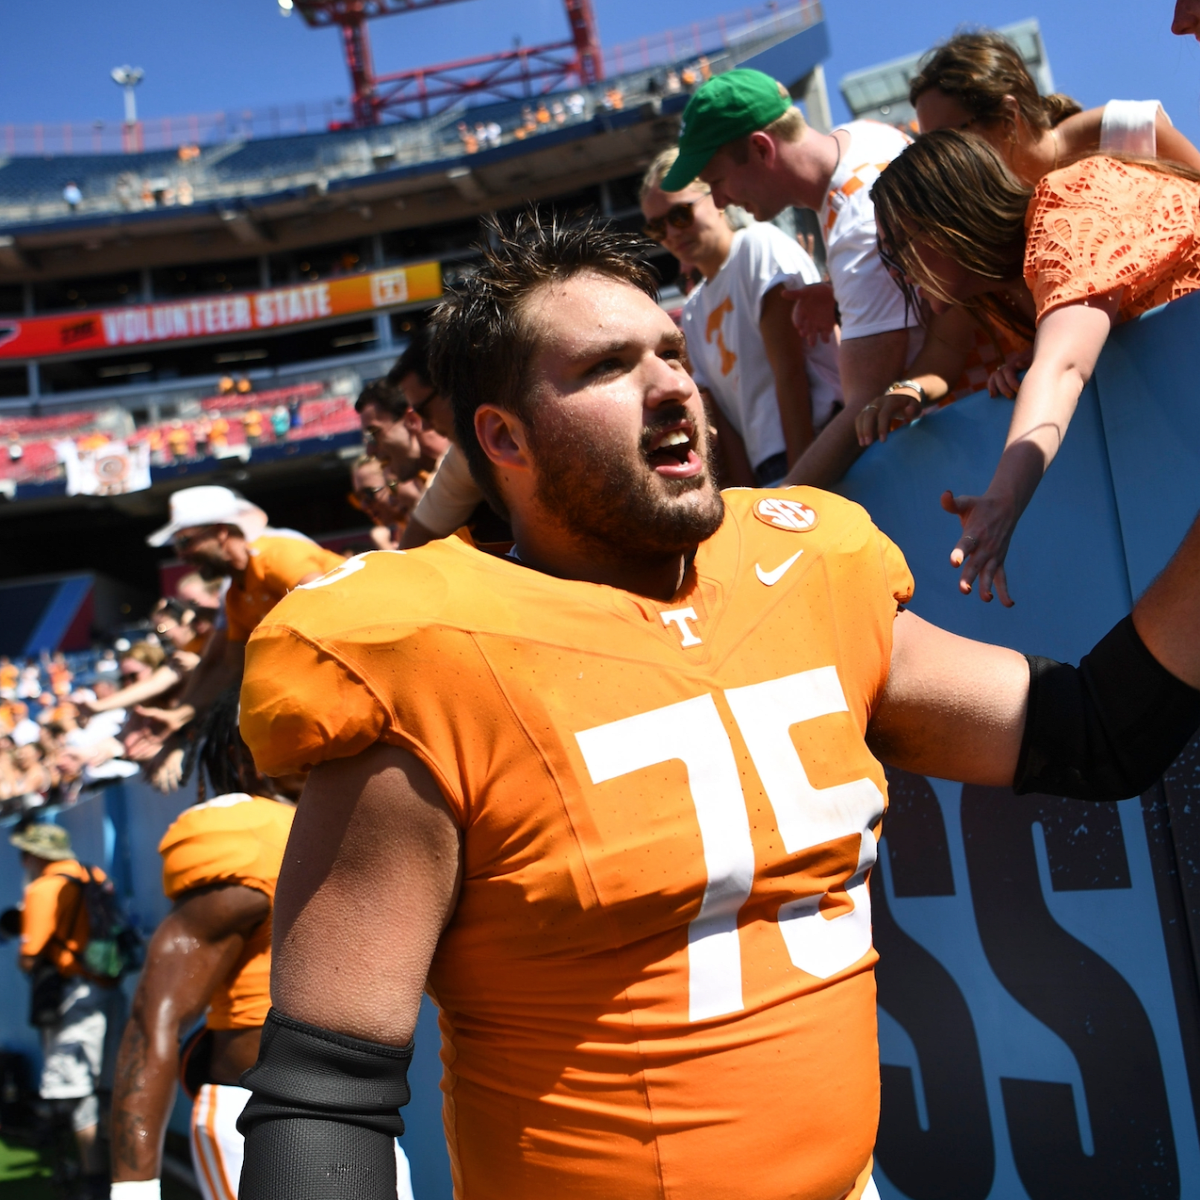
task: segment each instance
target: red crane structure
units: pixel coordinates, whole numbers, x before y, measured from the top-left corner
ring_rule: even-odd
[[[443,64],[381,75],[375,75],[366,23],[369,19],[443,6],[459,0],[295,0],[294,9],[314,28],[337,26],[341,31],[346,62],[351,77],[353,124],[360,127],[377,125],[385,115],[402,119],[433,114],[470,95],[489,95],[499,99],[518,99],[548,92],[574,78],[580,85],[597,83],[604,77],[603,62],[591,0],[563,0],[571,35],[569,40],[507,51]]]

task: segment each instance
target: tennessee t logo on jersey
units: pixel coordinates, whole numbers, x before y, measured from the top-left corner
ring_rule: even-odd
[[[818,515],[813,509],[797,500],[770,498],[765,498],[758,501],[753,508],[754,517],[766,524],[785,531],[802,532],[815,528],[818,523]]]
[[[660,613],[664,626],[674,624],[682,635],[681,646],[688,647],[701,644],[702,640],[691,628],[687,622],[698,622],[698,617],[693,607],[685,607],[680,609],[664,611]]]

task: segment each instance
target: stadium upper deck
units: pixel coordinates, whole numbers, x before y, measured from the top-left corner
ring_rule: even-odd
[[[58,569],[95,569],[120,560],[130,581],[151,579],[155,560],[138,539],[159,516],[163,494],[185,483],[221,482],[244,490],[282,522],[317,533],[346,528],[359,518],[346,504],[344,456],[358,452],[359,436],[352,401],[364,382],[384,372],[402,348],[413,322],[470,263],[483,214],[536,202],[564,212],[598,211],[630,229],[641,225],[636,189],[646,163],[674,138],[690,91],[709,74],[752,63],[787,83],[819,126],[828,112],[820,66],[829,49],[818,0],[801,0],[655,38],[623,53],[605,52],[610,75],[602,84],[456,110],[417,121],[278,137],[236,137],[204,145],[184,121],[174,126],[184,145],[134,153],[40,155],[0,161],[0,576]],[[69,181],[83,194],[73,209],[62,194]],[[664,257],[666,283],[673,279],[673,259]]]
[[[593,207],[612,217],[636,220],[633,181],[655,152],[672,140],[690,89],[709,74],[751,62],[787,81],[802,99],[824,98],[819,62],[829,53],[822,12],[817,0],[804,0],[646,41],[637,66],[591,87],[457,110],[424,120],[285,137],[236,139],[204,147],[191,144],[143,153],[21,157],[0,163],[0,409],[21,411],[112,402],[144,410],[191,386],[204,395],[232,368],[258,375],[393,350],[406,322],[393,329],[386,316],[431,303],[441,291],[366,275],[431,263],[450,279],[479,236],[478,216],[536,201],[568,211]],[[295,287],[337,279],[342,292],[357,274],[360,299],[331,305],[307,297],[301,319],[240,323],[210,302],[185,318],[180,303],[229,297],[240,312],[295,300]],[[111,335],[139,323],[151,336]],[[629,65],[629,49],[609,57],[610,66]],[[64,199],[65,184],[76,183],[82,198]],[[170,337],[153,336],[166,322]]]

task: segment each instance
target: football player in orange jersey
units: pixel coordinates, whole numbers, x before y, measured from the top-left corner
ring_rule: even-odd
[[[278,872],[304,776],[268,779],[258,774],[237,729],[238,694],[235,688],[216,701],[199,733],[200,759],[217,796],[184,811],[162,837],[164,890],[174,906],[154,935],[122,1042],[114,1083],[112,1117],[113,1197],[117,1200],[158,1200],[164,1135],[173,1100],[177,1073],[192,1100],[191,1144],[194,1169],[204,1200],[233,1200],[237,1196],[243,1145],[235,1123],[248,1096],[237,1080],[257,1055],[260,1034],[269,1006],[271,912]],[[411,1199],[406,1162],[401,1154],[400,1197]],[[180,1051],[180,1038],[201,1015],[205,1022]]]
[[[272,1003],[240,1128],[247,1136],[241,1200],[287,1200],[314,1193],[334,1162],[355,1198],[385,1198],[422,990],[440,1007],[447,1134],[458,1200],[666,1200],[842,1200],[869,1197],[879,1086],[868,873],[875,860],[887,789],[880,760],[939,777],[1096,799],[1135,795],[1173,759],[1200,719],[1200,526],[1137,607],[1076,669],[949,635],[904,609],[913,585],[902,555],[854,503],[810,489],[716,491],[707,464],[708,432],[678,331],[658,305],[636,243],[592,227],[545,226],[531,220],[494,234],[483,264],[438,311],[434,369],[477,483],[511,518],[516,542],[508,558],[485,554],[458,536],[406,553],[369,553],[291,594],[259,625],[248,645],[241,728],[264,771],[311,770],[281,873],[276,911]]]

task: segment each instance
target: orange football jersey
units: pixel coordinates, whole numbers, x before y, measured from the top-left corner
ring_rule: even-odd
[[[291,805],[235,792],[186,809],[167,830],[158,847],[163,859],[163,882],[165,895],[172,901],[187,891],[214,884],[238,884],[263,892],[273,903],[278,877],[295,810]],[[269,917],[256,928],[233,967],[213,995],[205,1022],[211,1030],[229,1030],[263,1026],[270,1006],[271,921]]]
[[[311,574],[328,572],[345,561],[344,557],[324,548],[304,536],[292,533],[282,535],[268,533],[249,544],[250,559],[241,585],[231,584],[226,594],[227,635],[230,641],[244,643],[260,620],[302,579]]]
[[[428,985],[442,1016],[446,1131],[460,1200],[594,1198],[633,1200],[836,1200],[860,1195],[869,1178],[880,1091],[868,884],[885,804],[885,779],[863,736],[888,674],[894,616],[913,588],[904,558],[855,504],[811,489],[726,491],[726,520],[700,550],[678,594],[664,604],[607,586],[550,577],[451,537],[410,553],[372,552],[288,596],[257,629],[248,646],[241,728],[262,770],[274,775],[361,751],[379,739],[411,749],[432,772],[464,832],[462,895],[433,960]]]

